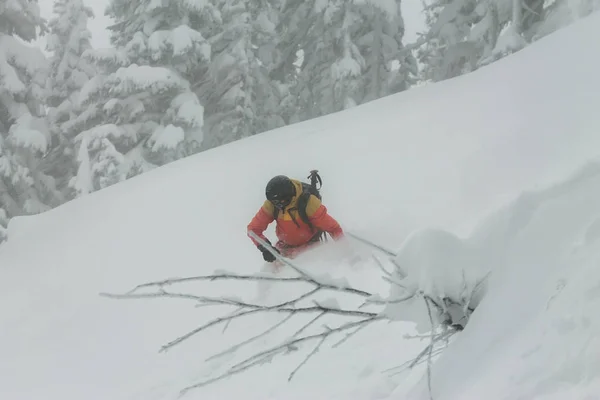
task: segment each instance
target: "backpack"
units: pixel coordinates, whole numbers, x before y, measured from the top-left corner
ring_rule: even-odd
[[[298,211],[299,216],[304,223],[308,225],[312,232],[315,232],[315,228],[310,221],[306,211],[310,195],[315,195],[319,200],[323,200],[319,190],[322,186],[322,180],[317,170],[311,170],[309,176],[306,178],[310,179],[310,184],[302,182],[302,192],[299,196],[297,202],[297,207],[290,209],[290,211],[294,210]],[[274,215],[275,219],[277,219],[278,210],[275,208]],[[298,227],[299,225],[290,212],[293,221]]]

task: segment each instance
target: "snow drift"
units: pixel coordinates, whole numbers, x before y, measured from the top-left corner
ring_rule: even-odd
[[[587,165],[567,180],[540,191],[527,192],[486,220],[463,245],[479,257],[477,262],[494,271],[486,282],[486,293],[466,327],[432,369],[432,393],[434,399],[472,399],[489,398],[492,392],[499,399],[530,398],[592,398],[598,392],[598,359],[600,348],[597,339],[600,326],[596,317],[598,304],[598,278],[597,265],[600,255],[600,232],[598,228],[600,213],[600,160]],[[429,389],[424,382],[409,393],[408,398],[429,398]]]
[[[597,165],[592,164],[575,177],[568,177],[599,152],[600,55],[593,53],[600,30],[600,16],[594,15],[515,54],[467,76],[395,95],[340,113],[258,135],[173,163],[40,215],[11,220],[8,241],[0,249],[0,397],[10,399],[173,399],[181,389],[214,374],[222,366],[202,360],[277,323],[273,315],[256,316],[223,331],[209,331],[162,355],[156,352],[162,345],[215,316],[215,311],[192,307],[183,299],[168,301],[115,301],[98,296],[99,292],[120,292],[146,281],[211,273],[218,268],[249,274],[262,268],[261,256],[251,245],[244,228],[262,201],[265,182],[279,172],[301,178],[316,167],[324,178],[323,197],[330,211],[346,228],[393,249],[439,248],[412,232],[437,232],[452,239],[457,256],[465,249],[477,249],[472,278],[491,271],[482,296],[464,331],[458,334],[431,370],[434,399],[584,398],[598,389],[597,284],[600,179]],[[375,323],[337,349],[325,348],[288,383],[288,376],[312,349],[305,348],[265,365],[187,394],[188,399],[303,399],[429,399],[423,365],[409,373],[382,372],[413,358],[425,345],[402,337],[415,332],[415,319],[408,322]],[[362,261],[349,264],[346,249],[328,245],[297,260],[307,268],[385,295],[389,288],[363,245],[348,241]],[[215,283],[198,288],[205,295],[256,296],[254,285]],[[436,293],[450,289],[426,276],[417,267],[417,288],[427,284]],[[257,346],[277,343],[299,328],[296,324],[262,340]],[[275,301],[288,293],[275,285],[269,295]],[[424,261],[417,251],[413,263]]]

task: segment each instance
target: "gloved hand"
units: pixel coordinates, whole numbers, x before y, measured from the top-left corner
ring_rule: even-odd
[[[270,263],[275,261],[276,259],[276,257],[267,249],[261,245],[257,246],[258,250],[262,252],[263,258],[265,261]],[[272,248],[278,253],[280,253],[276,248]]]

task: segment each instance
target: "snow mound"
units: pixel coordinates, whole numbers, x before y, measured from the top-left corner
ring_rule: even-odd
[[[477,250],[453,234],[439,229],[423,229],[415,232],[408,237],[400,250],[398,256],[393,259],[394,273],[390,275],[391,287],[385,314],[392,319],[416,323],[416,330],[421,333],[429,332],[432,328],[432,322],[429,318],[429,308],[434,305],[433,318],[434,329],[449,318],[448,324],[466,325],[468,318],[468,310],[476,308],[481,296],[482,284],[489,273],[486,264],[481,262]],[[432,302],[429,306],[425,299]]]
[[[466,328],[432,368],[432,397],[443,400],[489,398],[489,393],[496,393],[496,398],[594,398],[600,384],[600,377],[596,374],[600,367],[600,320],[596,317],[600,304],[600,272],[597,267],[600,260],[600,161],[587,165],[567,180],[543,190],[527,193],[492,216],[475,231],[469,242],[486,245],[481,262],[494,267],[484,298],[473,313]],[[409,393],[411,399],[429,399],[427,383],[423,382]]]

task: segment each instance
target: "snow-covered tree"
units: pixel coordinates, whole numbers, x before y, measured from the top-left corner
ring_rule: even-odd
[[[273,7],[269,0],[257,0],[250,2],[242,0],[215,0],[221,17],[221,23],[217,32],[211,37],[212,51],[212,61],[206,83],[200,86],[200,94],[205,105],[206,133],[203,147],[210,148],[284,125],[285,121],[277,113],[280,98],[278,88],[269,77],[270,68],[273,63],[272,54],[276,37]]]
[[[480,58],[480,65],[486,64],[519,50],[526,46],[536,34],[538,28],[545,15],[544,1],[536,0],[480,0],[478,7],[478,14],[482,16],[480,22],[473,27],[472,39],[477,41],[484,42],[483,52]]]
[[[424,0],[424,7],[428,29],[424,46],[419,51],[419,58],[424,67],[422,72],[424,80],[438,81],[454,77],[471,71],[521,49],[536,38],[549,9],[553,8],[555,4],[541,0]]]
[[[423,64],[422,79],[426,81],[430,80],[435,82],[454,77],[475,69],[478,59],[478,52],[477,43],[468,40],[472,27],[479,18],[475,12],[476,0],[424,0],[424,10],[428,29],[426,44],[418,52],[419,61]]]
[[[44,32],[45,28],[44,23],[40,16],[37,2],[28,0],[14,0],[3,3],[0,9],[0,213],[5,220],[17,215],[38,213],[46,210],[60,203],[62,199],[56,188],[55,180],[47,173],[48,164],[45,158],[52,145],[52,138],[44,119],[44,87],[47,75],[47,61],[41,50],[25,44],[36,39],[39,32]]]
[[[282,39],[280,43],[281,59],[276,72],[278,76],[293,80],[292,94],[296,97],[295,115],[289,119],[293,122],[312,118],[338,111],[357,104],[361,86],[360,81],[365,65],[364,60],[352,38],[352,29],[359,16],[351,3],[340,0],[322,1],[309,0],[302,2],[288,2],[284,4],[280,21],[279,30]]]
[[[361,0],[312,0],[301,2],[287,2],[282,9],[279,30],[281,39],[279,52],[281,56],[275,72],[278,79],[288,79],[294,82],[292,91],[296,98],[296,114],[291,121],[309,119],[348,108],[408,88],[416,72],[416,62],[410,53],[403,50],[404,23],[401,14],[400,0],[383,0],[379,1]]]
[[[46,101],[48,108],[48,121],[52,136],[58,142],[51,152],[51,157],[54,161],[53,165],[54,175],[61,178],[60,187],[67,187],[69,180],[75,173],[78,164],[75,157],[74,144],[73,138],[80,132],[72,130],[73,121],[81,111],[79,107],[79,93],[82,88],[96,73],[95,66],[82,56],[84,51],[91,49],[90,39],[91,35],[87,27],[88,18],[93,17],[93,13],[90,7],[85,6],[82,0],[57,0],[54,5],[54,17],[49,23],[50,34],[47,40],[47,50],[53,54],[50,60],[50,74],[47,83],[48,96]]]
[[[314,1],[292,2],[281,0],[278,9],[276,26],[277,38],[276,47],[272,53],[274,59],[270,74],[271,79],[277,86],[281,95],[280,99],[279,114],[289,124],[299,122],[299,99],[297,95],[297,89],[300,77],[300,60],[304,54],[303,45],[306,40],[306,36],[312,24],[312,20],[307,17],[312,17],[311,6],[314,6]]]
[[[600,0],[555,0],[551,1],[547,1],[544,20],[541,23],[533,39],[536,40],[553,32],[579,19],[587,16],[593,12],[600,10]]]
[[[84,109],[71,128],[81,132],[76,138],[77,144],[84,147],[76,152],[81,167],[71,185],[79,190],[98,190],[150,169],[192,154],[199,150],[203,137],[203,109],[191,83],[203,80],[209,65],[211,48],[199,29],[206,24],[214,27],[220,20],[218,9],[208,2],[137,0],[112,0],[106,13],[117,22],[109,27],[114,48],[85,51],[84,56],[95,63],[102,71],[85,85],[80,96],[80,103]]]
[[[297,7],[293,19],[298,20],[304,18],[311,23],[307,27],[300,22],[300,26],[305,30],[304,39],[302,45],[302,62],[295,91],[299,99],[299,106],[300,120],[308,119],[338,111],[351,107],[359,103],[361,80],[365,67],[365,61],[352,37],[352,31],[357,21],[361,19],[352,3],[341,0],[329,1],[308,1]]]
[[[362,23],[358,26],[355,34],[358,47],[365,60],[365,71],[362,79],[363,89],[361,103],[369,101],[394,93],[400,92],[409,88],[416,80],[418,72],[417,63],[411,52],[404,50],[403,40],[405,29],[401,11],[401,0],[387,0],[376,2],[366,1],[362,4],[357,2],[358,9],[363,18]]]

